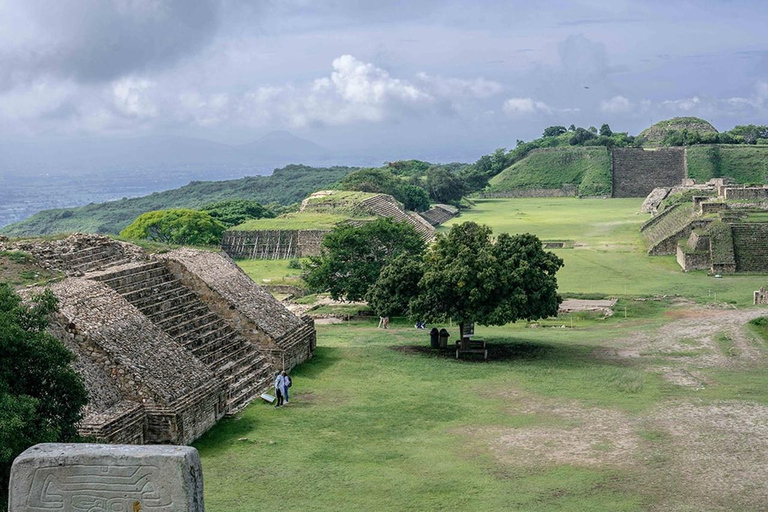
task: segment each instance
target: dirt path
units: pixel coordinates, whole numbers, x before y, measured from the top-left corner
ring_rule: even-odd
[[[477,426],[458,432],[483,445],[504,466],[567,464],[589,467],[620,468],[632,476],[632,490],[641,492],[648,500],[647,509],[657,511],[696,511],[765,510],[768,495],[768,406],[745,400],[702,400],[695,392],[665,401],[643,414],[635,415],[611,409],[590,406],[579,401],[565,401],[533,395],[519,389],[494,389],[493,397],[503,397],[512,414],[530,414],[551,419],[544,423],[533,421],[531,426],[516,427]],[[768,315],[768,308],[743,310],[709,309],[684,305],[685,309],[672,309],[668,314],[675,319],[660,328],[606,341],[594,354],[600,358],[628,362],[633,371],[642,370],[661,375],[669,381],[693,391],[708,386],[703,369],[718,367],[734,370],[762,368],[767,361],[765,345],[745,326],[752,318]]]

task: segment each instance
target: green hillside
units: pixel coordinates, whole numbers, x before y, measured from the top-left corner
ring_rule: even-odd
[[[719,132],[709,122],[703,119],[695,117],[677,117],[659,122],[642,131],[639,136],[644,140],[646,144],[651,146],[663,144],[669,134],[676,132],[696,133],[700,135],[711,134],[716,134]]]
[[[729,177],[740,183],[768,183],[768,146],[758,145],[701,145],[688,147],[687,154],[688,176],[700,183],[716,177]]]
[[[512,165],[490,180],[490,193],[503,193],[518,189],[560,189],[565,184],[577,186],[579,195],[609,195],[611,191],[611,173],[610,155],[606,147],[563,147],[558,148],[534,150],[525,158]]]
[[[13,236],[43,235],[66,232],[83,232],[117,234],[141,214],[150,211],[172,208],[199,208],[211,203],[227,199],[251,199],[265,204],[269,203],[290,204],[300,201],[314,191],[330,187],[357,168],[347,167],[316,168],[300,165],[291,165],[277,170],[270,176],[257,176],[225,181],[193,182],[183,187],[142,197],[89,205],[82,207],[42,211],[24,221],[4,227],[0,232]]]

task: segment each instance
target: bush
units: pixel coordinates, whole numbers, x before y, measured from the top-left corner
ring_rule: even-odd
[[[184,245],[215,245],[220,242],[225,226],[207,213],[188,209],[171,209],[154,211],[143,214],[121,232],[120,236],[131,239],[152,241]]]

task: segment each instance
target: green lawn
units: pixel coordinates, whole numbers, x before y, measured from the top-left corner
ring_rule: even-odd
[[[612,318],[582,312],[541,321],[535,329],[525,322],[499,327],[478,327],[477,333],[505,355],[488,362],[458,361],[426,351],[429,331],[416,331],[408,320],[395,318],[389,331],[375,329],[376,319],[361,319],[339,325],[319,325],[316,357],[294,370],[291,406],[277,410],[261,401],[218,425],[196,443],[203,461],[207,510],[230,512],[279,509],[324,511],[481,510],[550,511],[761,510],[761,478],[756,467],[747,471],[717,449],[742,449],[741,456],[757,460],[766,442],[757,430],[744,441],[738,434],[751,420],[726,408],[768,406],[768,372],[764,372],[764,320],[756,321],[746,338],[727,332],[689,334],[662,343],[660,334],[689,312],[671,299],[637,300],[632,295],[680,294],[702,302],[729,300],[745,306],[765,276],[711,278],[701,273],[683,274],[672,258],[645,256],[637,229],[647,217],[635,214],[641,200],[512,199],[482,201],[453,222],[472,220],[489,224],[498,232],[531,232],[546,240],[572,240],[577,248],[555,251],[567,261],[558,278],[564,293],[603,293],[621,296]],[[718,478],[745,478],[748,485],[740,492],[708,491],[705,471],[691,471],[686,448],[665,423],[667,415],[709,406],[728,429],[716,432],[694,424],[700,468],[727,468]],[[239,263],[256,280],[297,279],[286,261],[244,261]],[[633,349],[628,339],[647,344],[636,356],[619,357],[613,349]],[[703,388],[675,384],[668,373],[699,379]],[[723,364],[706,363],[715,353],[724,355]],[[708,416],[689,416],[697,422]],[[456,325],[447,326],[455,337]]]
[[[452,223],[471,221],[490,225],[496,233],[532,233],[544,240],[572,240],[576,246],[572,249],[552,250],[564,260],[565,266],[558,274],[559,289],[565,293],[601,293],[614,296],[633,295],[681,295],[700,302],[731,302],[743,306],[751,304],[753,291],[766,282],[765,276],[744,275],[715,278],[702,272],[683,273],[673,256],[648,256],[645,252],[639,227],[649,218],[647,214],[637,214],[643,199],[520,198],[516,199],[491,199],[477,200],[475,207],[450,221],[443,229],[448,229]]]
[[[632,474],[611,468],[586,468],[563,465],[502,465],[482,446],[485,436],[468,434],[474,428],[511,429],[552,423],[548,414],[523,414],[505,394],[517,390],[554,398],[577,398],[597,407],[616,407],[630,415],[638,414],[670,391],[659,378],[594,360],[589,355],[595,340],[588,326],[583,342],[572,343],[557,330],[516,331],[513,348],[519,356],[510,361],[475,364],[400,352],[388,348],[396,344],[425,344],[426,333],[399,322],[389,331],[377,330],[373,320],[337,326],[319,326],[319,347],[315,358],[294,371],[293,404],[279,411],[263,403],[254,404],[236,418],[224,421],[196,443],[204,462],[207,508],[212,511],[252,511],[255,503],[262,509],[381,511],[422,510],[640,510],[644,498],[631,489]],[[490,341],[501,341],[510,333],[495,329],[488,331]]]

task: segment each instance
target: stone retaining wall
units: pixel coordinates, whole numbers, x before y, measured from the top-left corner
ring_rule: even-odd
[[[517,189],[504,192],[488,193],[481,193],[479,197],[486,198],[517,198],[540,197],[577,197],[578,193],[578,188],[573,185],[555,189],[536,188],[524,189]]]
[[[736,272],[768,272],[768,223],[738,223],[731,226],[736,267]]]
[[[654,150],[647,150],[636,148],[615,148],[611,150],[612,162],[613,197],[647,197],[656,187],[672,187],[680,184],[686,176],[686,163],[685,148],[669,148]]]
[[[323,238],[331,230],[271,230],[249,231],[229,230],[224,233],[220,248],[233,258],[240,259],[285,259],[298,258],[320,254],[320,248]]]

